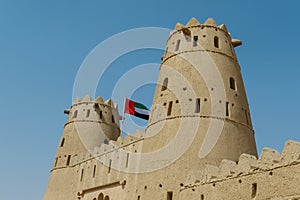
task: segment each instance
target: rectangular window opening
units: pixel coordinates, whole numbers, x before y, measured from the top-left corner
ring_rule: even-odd
[[[113,114],[112,117],[112,123],[115,123],[115,120]]]
[[[196,46],[198,46],[198,36],[194,36],[193,39],[193,44],[194,48]]]
[[[127,153],[126,164],[126,168],[128,168],[129,158],[129,153]]]
[[[100,111],[99,116],[101,120],[102,118],[102,111]]]
[[[65,138],[63,138],[61,142],[60,147],[63,147],[64,146]]]
[[[170,101],[168,106],[168,110],[167,115],[170,116],[172,111],[172,106],[173,102],[171,101]]]
[[[229,106],[229,102],[226,102],[226,116],[229,117],[230,115]]]
[[[69,166],[70,165],[71,155],[68,155],[67,161],[66,165]]]
[[[109,163],[108,173],[112,172],[111,171],[111,167],[112,161],[110,158]]]
[[[172,200],[173,198],[173,192],[172,191],[168,191],[167,194],[167,200]]]
[[[86,117],[88,118],[90,114],[90,109],[88,109],[87,112]]]
[[[94,165],[93,172],[93,179],[95,177],[96,171],[96,165]]]
[[[199,98],[196,99],[196,104],[195,113],[200,113],[200,107],[201,99]]]
[[[72,118],[76,118],[77,116],[78,110],[76,110],[73,115]]]
[[[80,179],[81,183],[83,180],[84,169],[82,169]]]
[[[54,167],[56,167],[58,162],[58,157],[56,157]]]
[[[252,186],[252,198],[255,198],[257,193],[257,183],[253,183]]]
[[[204,200],[204,196],[205,195],[201,194],[201,200]]]
[[[175,46],[175,51],[178,51],[179,49],[180,44],[180,40],[177,40],[176,47]]]
[[[219,48],[219,39],[216,35],[214,38],[214,46],[217,48]]]
[[[249,121],[248,114],[247,110],[245,110],[245,116],[247,124],[248,125],[249,125]]]

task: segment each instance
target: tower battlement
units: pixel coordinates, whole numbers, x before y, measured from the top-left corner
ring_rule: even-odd
[[[93,100],[88,96],[83,97],[85,98],[76,98],[72,105],[70,109],[64,112],[69,115],[65,126],[71,123],[76,123],[77,128],[80,129],[82,125],[81,123],[99,124],[101,125],[100,129],[103,129],[103,133],[105,134],[108,139],[116,140],[120,135],[120,131],[118,131],[120,124],[119,125],[120,116],[118,112],[118,105],[113,103],[111,99],[104,101],[100,96]]]
[[[163,62],[175,55],[185,53],[199,51],[203,51],[212,52],[217,54],[221,54],[237,62],[236,55],[234,51],[234,47],[240,46],[243,42],[237,39],[232,39],[229,32],[224,24],[218,26],[214,20],[215,19],[210,18],[205,21],[204,24],[200,24],[196,18],[192,18],[185,26],[180,23],[177,23],[167,42],[166,48],[166,52],[162,58]]]

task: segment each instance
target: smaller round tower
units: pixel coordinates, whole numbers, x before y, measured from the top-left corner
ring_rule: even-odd
[[[82,99],[77,98],[69,110],[65,110],[64,113],[69,115],[59,144],[51,173],[46,193],[45,194],[45,199],[76,199],[67,195],[62,198],[61,195],[68,194],[75,194],[78,189],[76,185],[78,169],[75,165],[90,157],[92,151],[97,147],[99,147],[104,143],[108,144],[110,140],[116,140],[120,135],[119,121],[120,117],[117,110],[117,105],[113,103],[110,99],[104,102],[100,96],[93,101],[88,95]],[[67,179],[63,179],[60,177],[70,177]]]

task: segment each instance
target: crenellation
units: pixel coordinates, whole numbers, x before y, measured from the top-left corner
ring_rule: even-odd
[[[170,36],[167,42],[167,47],[163,57],[162,58],[163,62],[174,56],[179,55],[185,53],[196,51],[203,51],[212,52],[224,55],[236,61],[236,56],[234,50],[233,51],[234,46],[233,45],[237,46],[241,45],[241,40],[232,40],[229,34],[225,25],[217,26],[213,19],[208,19],[205,23],[201,25],[197,20],[192,18],[187,24],[186,26],[179,24],[176,25],[174,31]]]
[[[228,32],[227,28],[225,24],[221,24],[220,26],[217,26],[225,32]]]
[[[73,100],[73,104],[75,104],[81,102],[82,99],[80,97],[76,97],[74,101]]]
[[[256,169],[258,169],[258,161],[256,157],[252,155],[246,154],[241,154],[238,162],[238,172],[241,173],[247,174],[248,173],[252,173],[250,172]]]
[[[181,30],[184,26],[180,23],[176,23],[176,24],[174,28],[175,31]]]
[[[197,26],[202,25],[200,23],[196,18],[192,17],[188,22],[185,27]]]
[[[281,156],[278,151],[274,149],[264,147],[258,160],[259,164],[259,168],[263,169],[267,169],[271,168],[280,162],[281,158]]]
[[[217,27],[217,25],[214,19],[212,18],[208,18],[205,22],[204,24],[207,25],[209,25]]]
[[[104,101],[102,97],[100,96],[99,96],[95,99],[95,103],[100,104],[104,104]]]
[[[297,142],[295,141],[290,140],[285,143],[282,153],[282,160],[281,162],[285,164],[289,164],[295,162],[299,162],[300,160],[300,142]]]
[[[90,102],[91,101],[91,97],[88,95],[84,96],[84,98],[80,101],[83,102]]]
[[[212,179],[216,179],[218,177],[219,171],[219,167],[211,165],[205,165],[201,179],[202,183],[206,183],[211,181]]]
[[[300,164],[300,160],[297,155],[300,155],[299,146],[300,142],[291,141],[287,141],[286,146],[287,148],[285,153],[290,152],[289,155],[295,155],[296,153],[296,157],[286,157],[284,160],[283,153],[281,156],[277,150],[265,147],[262,151],[258,159],[255,156],[247,154],[242,154],[237,162],[235,161],[225,159],[221,161],[219,166],[205,165],[205,169],[202,175],[207,178],[201,178],[202,182],[200,183],[209,183],[213,180],[217,180],[220,181],[225,180],[228,178],[237,178],[241,176],[249,175],[258,173],[271,171],[275,169],[287,167],[290,163],[295,165]],[[289,159],[289,161],[293,161],[287,163],[285,159]],[[297,158],[299,159],[292,159]]]
[[[232,161],[230,160],[225,159],[221,161],[219,168],[218,178],[226,178],[233,175],[233,174],[237,173],[238,169],[237,164],[235,161]]]

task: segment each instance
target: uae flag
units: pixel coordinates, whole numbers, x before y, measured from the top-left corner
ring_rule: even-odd
[[[132,100],[126,98],[125,103],[125,105],[124,112],[135,116],[143,119],[148,120],[149,118],[150,112],[148,108],[144,105],[140,103],[132,101]]]

